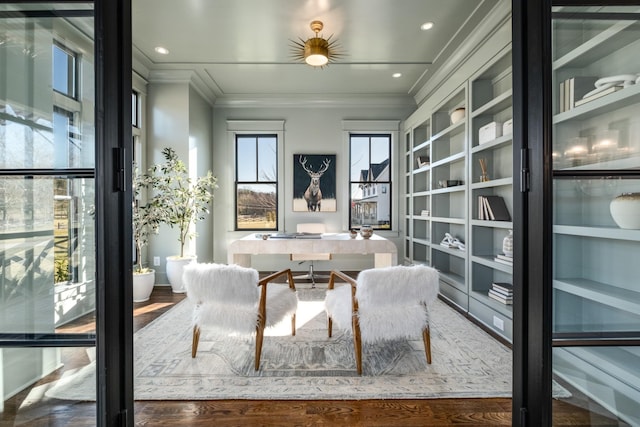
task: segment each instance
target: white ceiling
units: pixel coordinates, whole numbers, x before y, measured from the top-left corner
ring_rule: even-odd
[[[413,98],[444,57],[451,54],[499,0],[133,0],[133,26],[134,68],[149,79],[172,79],[188,77],[213,103],[233,99],[304,97],[311,98],[381,96]],[[316,18],[324,22],[323,36],[332,36],[337,41],[344,56],[322,69],[316,69],[292,59],[292,40],[306,39],[314,35],[308,24]],[[162,56],[154,51],[155,46],[165,46],[171,53]],[[420,25],[428,21],[435,23],[433,29],[421,32]],[[403,73],[401,78],[393,78],[392,73]]]

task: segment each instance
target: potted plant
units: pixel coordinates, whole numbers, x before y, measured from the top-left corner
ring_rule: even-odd
[[[156,204],[148,203],[143,205],[141,199],[142,191],[152,187],[154,180],[153,176],[149,174],[141,174],[136,169],[134,173],[134,197],[132,210],[133,235],[136,251],[136,261],[133,270],[133,302],[142,302],[148,300],[155,284],[155,270],[143,266],[143,248],[148,244],[150,235],[158,233],[159,226],[162,221],[162,216],[163,212],[157,208]]]
[[[173,228],[177,228],[179,232],[178,240],[180,244],[179,255],[167,257],[166,272],[173,291],[179,293],[184,291],[182,280],[182,269],[187,263],[192,262],[196,259],[196,255],[185,255],[185,243],[195,235],[190,228],[196,221],[203,220],[209,212],[209,208],[214,196],[213,192],[217,185],[217,179],[210,170],[203,176],[192,179],[183,161],[179,159],[175,151],[171,148],[165,148],[162,152],[165,159],[164,163],[155,165],[151,168],[152,183],[155,193],[149,203],[161,212],[162,221]]]

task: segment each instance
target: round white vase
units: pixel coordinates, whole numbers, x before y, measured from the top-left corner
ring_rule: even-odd
[[[463,107],[459,107],[450,112],[450,116],[451,124],[455,124],[459,122],[465,118],[465,108]]]
[[[154,287],[155,281],[155,271],[151,269],[147,272],[143,273],[133,273],[133,302],[143,302],[149,299]]]
[[[182,293],[186,292],[183,282],[182,277],[184,267],[188,264],[196,261],[196,256],[183,257],[175,256],[168,256],[166,259],[166,271],[167,277],[174,293]]]
[[[503,238],[503,254],[509,257],[513,257],[513,231],[509,229],[509,234]]]
[[[612,200],[610,204],[610,212],[614,220],[619,227],[625,229],[640,229],[640,193],[623,193]]]

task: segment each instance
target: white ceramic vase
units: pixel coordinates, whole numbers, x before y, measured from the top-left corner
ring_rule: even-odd
[[[149,299],[154,287],[155,281],[155,271],[151,269],[147,272],[143,273],[133,273],[133,302],[143,302]]]
[[[513,257],[513,231],[511,230],[510,229],[508,235],[504,237],[503,242],[503,254],[509,257]]]
[[[459,107],[450,112],[450,116],[451,124],[455,124],[459,122],[465,118],[465,108],[463,107]]]
[[[168,256],[166,259],[166,271],[167,277],[174,293],[182,293],[186,292],[182,278],[183,269],[188,264],[196,261],[196,256],[185,257],[173,256]]]
[[[614,220],[619,227],[625,229],[640,229],[640,193],[623,193],[612,200],[610,204],[610,212]]]

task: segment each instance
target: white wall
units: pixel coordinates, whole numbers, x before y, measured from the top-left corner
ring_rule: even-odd
[[[213,142],[212,107],[190,86],[189,95],[189,148],[191,160],[196,162],[190,167],[195,167],[197,172],[197,176],[203,176],[207,174],[207,171],[212,170],[212,140]],[[195,246],[192,251],[197,254],[200,260],[211,260],[213,257],[213,240],[209,237],[213,235],[213,223],[214,219],[213,215],[209,215],[209,217],[205,220],[197,222],[196,227],[196,237],[192,242]]]
[[[188,81],[180,82],[151,82],[148,87],[147,134],[147,160],[149,165],[164,162],[162,151],[166,146],[174,148],[179,158],[184,161],[188,169],[197,171],[199,177],[211,168],[212,127],[211,129],[212,108],[190,85]],[[179,253],[178,230],[162,224],[159,234],[151,237],[148,252],[149,258],[160,257],[161,266],[154,266],[157,284],[167,284],[166,269],[166,257],[175,255]],[[197,225],[196,232],[200,235],[185,245],[185,255],[194,254],[198,256],[198,260],[206,261],[211,259],[213,250],[211,240],[213,219],[210,217]]]
[[[297,224],[303,222],[325,222],[328,232],[346,231],[348,224],[348,146],[344,131],[343,120],[403,120],[416,108],[413,104],[382,106],[373,102],[356,106],[337,106],[328,107],[308,106],[302,103],[296,107],[239,108],[214,106],[214,136],[213,163],[214,173],[220,180],[214,203],[214,261],[227,263],[227,244],[250,233],[246,231],[234,232],[234,142],[232,132],[227,132],[227,120],[284,120],[284,162],[278,166],[284,168],[283,181],[279,186],[279,191],[284,193],[279,207],[280,231],[295,231]],[[293,212],[293,168],[293,154],[336,154],[337,212]],[[325,270],[336,268],[351,270],[373,267],[373,256],[341,256],[327,262],[315,262],[316,270]],[[272,271],[287,267],[300,271],[308,267],[289,261],[288,255],[253,256],[252,265],[260,270]],[[398,242],[398,228],[384,235]],[[398,157],[400,142],[395,140],[394,157]],[[398,219],[395,211],[397,227],[403,226],[404,222]],[[394,191],[395,197],[402,197],[400,191]]]

